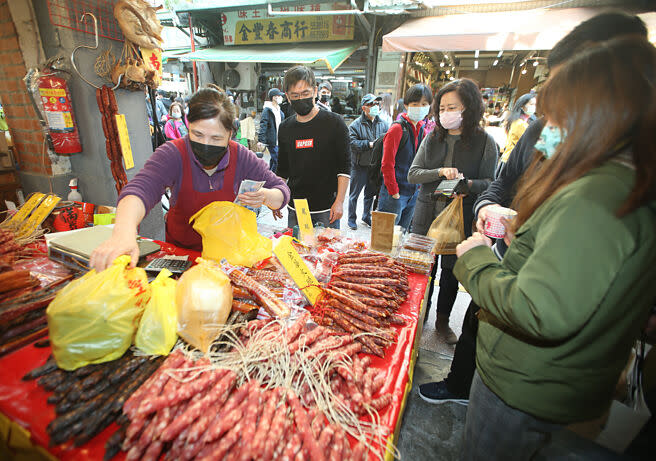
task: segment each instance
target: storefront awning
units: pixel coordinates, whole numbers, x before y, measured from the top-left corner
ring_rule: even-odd
[[[190,48],[182,48],[184,49],[169,50],[163,51],[162,54],[162,59],[163,63],[165,63],[170,59],[178,59],[182,55],[187,54],[191,51]]]
[[[515,50],[550,50],[563,37],[580,23],[600,13],[600,9],[588,8],[571,8],[567,9],[545,9],[492,13],[471,13],[419,18],[410,20],[383,37],[383,51],[402,51],[406,52],[423,51]],[[654,13],[639,14],[649,28],[654,27]]]
[[[286,45],[234,46],[225,46],[198,50],[194,52],[176,56],[181,60],[219,62],[245,62],[278,63],[310,64],[320,61],[324,62],[331,74],[349,57],[361,46],[350,42],[334,42],[330,43],[306,44],[293,46]]]

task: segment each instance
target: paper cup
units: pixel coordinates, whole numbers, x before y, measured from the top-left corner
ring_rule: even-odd
[[[484,229],[484,234],[491,238],[500,239],[504,238],[506,231],[501,219],[503,217],[507,219],[511,219],[515,217],[517,213],[512,209],[499,206],[487,208],[486,219]]]

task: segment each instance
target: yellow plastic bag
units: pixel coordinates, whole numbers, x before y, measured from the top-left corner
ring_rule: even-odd
[[[186,271],[179,280],[176,289],[176,300],[178,315],[178,334],[186,341],[204,353],[208,352],[211,343],[219,336],[221,329],[228,317],[232,308],[232,288],[229,279],[217,264],[199,257],[196,261],[198,264]]]
[[[150,355],[168,355],[177,341],[177,313],[175,297],[176,291],[176,281],[170,278],[171,272],[164,268],[150,285],[151,297],[146,306],[138,328],[135,340],[136,347],[143,352]]]
[[[150,292],[145,271],[141,268],[127,269],[131,257],[125,255],[117,258],[110,267],[99,273],[93,270],[64,287],[47,308],[48,327],[53,354],[59,367],[70,371],[89,364],[107,362],[120,357],[131,345],[144,308],[150,296]]]
[[[202,237],[203,249],[201,257],[219,262],[225,258],[230,264],[249,267],[262,260],[272,256],[272,241],[258,234],[255,213],[241,206],[230,202],[218,201],[211,203],[197,212],[189,221],[194,222],[193,227]]]
[[[463,211],[463,197],[458,194],[452,201],[435,219],[428,230],[427,235],[437,241],[434,248],[434,254],[455,254],[455,247],[465,239]]]

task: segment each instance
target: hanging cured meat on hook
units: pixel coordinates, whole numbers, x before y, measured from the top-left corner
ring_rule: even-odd
[[[163,28],[156,15],[157,8],[151,7],[149,3],[143,0],[119,0],[114,7],[114,14],[125,37],[125,41],[121,56],[117,60],[109,50],[99,57],[96,63],[96,73],[102,77],[110,79],[116,86],[133,91],[143,91],[148,87],[156,89],[161,84],[161,69],[157,63],[150,62],[147,58],[146,52],[151,53],[161,50],[162,39],[161,34]]]
[[[114,14],[126,39],[141,47],[149,49],[160,49],[162,40],[161,34],[163,27],[157,18],[156,14],[157,8],[153,8],[149,3],[144,0],[119,0],[114,7]]]
[[[114,179],[117,192],[119,194],[121,190],[128,182],[125,170],[122,161],[122,156],[117,124],[115,116],[118,114],[118,108],[114,92],[109,86],[104,86],[96,91],[97,104],[102,115],[102,125],[106,140],[106,150],[110,163],[112,175]]]

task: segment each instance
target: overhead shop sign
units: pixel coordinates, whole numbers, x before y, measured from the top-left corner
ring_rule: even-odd
[[[221,14],[225,45],[243,45],[331,41],[353,40],[354,34],[354,17],[350,15],[299,15],[270,16],[266,9],[235,10]],[[290,7],[274,7],[274,11],[307,13],[312,12],[348,9],[348,5],[337,3],[331,4],[314,4]]]

